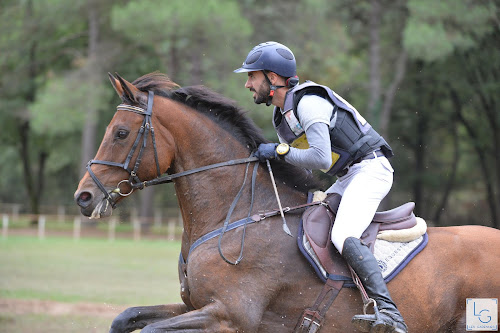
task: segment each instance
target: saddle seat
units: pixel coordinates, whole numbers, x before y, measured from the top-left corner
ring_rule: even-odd
[[[333,193],[326,196],[322,201],[323,205],[313,207],[306,210],[303,215],[303,233],[319,262],[326,271],[329,276],[343,276],[349,278],[351,274],[349,268],[340,254],[330,240],[330,235],[335,218],[341,199],[339,194]],[[390,210],[376,213],[372,222],[364,232],[361,239],[370,249],[373,253],[377,235],[381,236],[385,233],[395,230],[402,230],[415,228],[417,225],[417,219],[413,212],[415,205],[413,202],[409,202]],[[410,241],[411,239],[402,241]]]

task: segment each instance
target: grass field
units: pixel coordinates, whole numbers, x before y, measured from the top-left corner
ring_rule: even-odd
[[[145,240],[137,242],[130,240],[118,239],[112,242],[102,239],[81,239],[75,242],[72,238],[48,237],[43,240],[26,236],[9,236],[9,239],[0,239],[0,300],[22,301],[35,300],[55,302],[59,305],[86,304],[87,309],[94,304],[96,308],[108,307],[113,308],[119,313],[123,307],[137,305],[148,305],[180,302],[177,263],[180,246],[179,242]],[[88,312],[78,313],[38,311],[36,313],[13,311],[0,308],[0,332],[106,332],[114,315],[94,315]]]

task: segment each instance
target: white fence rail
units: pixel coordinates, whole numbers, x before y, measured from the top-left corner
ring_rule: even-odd
[[[7,213],[2,213],[2,238],[7,239],[10,234],[28,233],[35,235],[42,240],[51,235],[67,235],[78,241],[81,237],[94,236],[105,237],[112,242],[117,238],[122,237],[133,238],[136,242],[144,238],[158,238],[170,240],[175,240],[180,238],[182,231],[182,219],[180,215],[168,217],[159,210],[154,215],[152,218],[139,218],[133,209],[130,215],[130,219],[124,220],[114,216],[96,222],[80,215],[67,215],[63,209],[58,210],[56,214],[43,214],[37,215],[25,214],[21,214],[17,208]],[[108,225],[104,229],[102,225]],[[100,224],[99,228],[96,224]]]

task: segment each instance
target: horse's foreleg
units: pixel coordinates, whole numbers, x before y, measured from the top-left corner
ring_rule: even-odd
[[[170,318],[181,315],[188,311],[187,305],[180,303],[178,304],[158,305],[154,306],[132,307],[127,309],[117,316],[113,321],[109,333],[125,333],[132,332],[138,329],[141,329],[152,323]]]
[[[230,318],[221,304],[213,303],[200,309],[188,312],[184,314],[165,320],[156,322],[145,327],[140,333],[155,333],[175,331],[194,333],[233,333],[238,331],[243,332],[256,332],[258,325],[254,327],[241,327]]]

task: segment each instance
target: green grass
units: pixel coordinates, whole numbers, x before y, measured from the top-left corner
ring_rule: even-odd
[[[110,242],[106,240],[81,238],[78,242],[70,238],[48,237],[42,241],[34,237],[10,236],[6,239],[0,239],[0,298],[38,299],[65,302],[87,302],[123,305],[148,305],[180,302],[177,263],[180,246],[180,242],[142,240],[138,242],[120,239]]]

